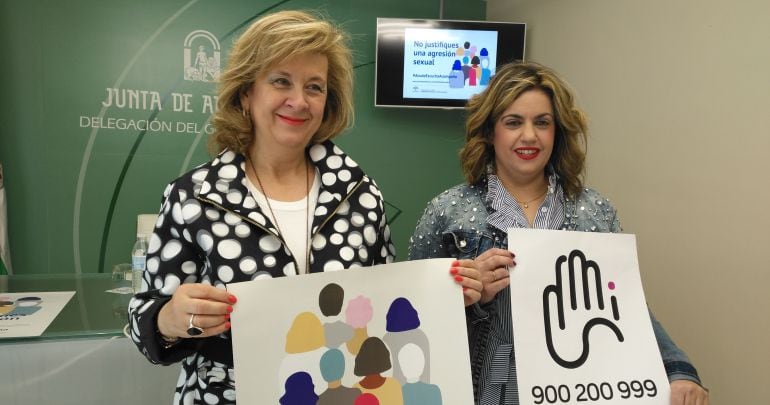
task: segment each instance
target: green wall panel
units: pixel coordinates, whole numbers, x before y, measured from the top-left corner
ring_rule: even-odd
[[[409,235],[429,198],[461,179],[456,155],[463,138],[463,111],[373,108],[376,17],[439,18],[440,1],[387,0],[311,1],[190,1],[0,0],[0,54],[5,56],[0,68],[0,84],[4,92],[0,115],[0,159],[5,169],[10,247],[15,273],[107,272],[114,263],[127,262],[135,233],[136,214],[157,212],[165,185],[180,174],[207,160],[205,129],[211,112],[204,109],[205,98],[215,95],[215,83],[183,80],[185,38],[194,30],[205,30],[219,41],[222,68],[230,45],[244,27],[265,10],[302,8],[320,10],[352,33],[356,70],[356,126],[336,140],[379,183],[386,198],[399,260],[406,258]],[[486,4],[482,0],[444,1],[444,19],[484,20]],[[109,89],[148,91],[136,106],[104,106]],[[95,127],[95,121],[106,125],[109,118],[137,122],[156,121],[171,126],[171,130]],[[174,111],[174,94],[189,94],[191,111]],[[192,50],[205,43],[210,57],[214,47],[200,38],[191,42]],[[150,92],[156,92],[160,105],[154,102]]]

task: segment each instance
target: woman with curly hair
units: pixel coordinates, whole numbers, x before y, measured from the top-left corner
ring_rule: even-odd
[[[379,188],[356,163],[330,140],[352,124],[352,60],[345,33],[330,23],[303,11],[282,11],[262,17],[249,26],[233,45],[226,70],[221,74],[217,111],[213,118],[215,130],[209,143],[217,157],[175,180],[166,188],[159,218],[148,246],[147,267],[140,292],[134,296],[129,307],[132,339],[151,362],[163,364],[183,363],[174,399],[175,404],[210,403],[224,404],[236,401],[229,316],[237,298],[227,292],[226,284],[262,278],[291,276],[392,262],[394,250]]]
[[[429,202],[411,240],[409,259],[452,257],[460,259],[450,273],[474,277],[467,267],[475,268],[483,287],[472,303],[466,298],[466,315],[469,338],[474,393],[477,404],[519,404],[514,353],[508,268],[515,265],[514,254],[507,250],[507,228],[526,228],[602,232],[621,232],[615,208],[600,193],[583,185],[587,122],[585,114],[576,106],[573,94],[567,84],[550,68],[531,62],[507,63],[498,69],[484,92],[472,98],[467,105],[466,142],[460,153],[460,159],[467,182],[443,192]],[[675,345],[653,316],[653,327],[671,385],[671,404],[707,404],[709,394],[701,387],[697,372],[683,352]]]

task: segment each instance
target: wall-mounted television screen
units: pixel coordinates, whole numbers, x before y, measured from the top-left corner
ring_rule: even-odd
[[[524,59],[525,37],[526,24],[505,22],[407,19],[377,18],[375,106],[392,107],[462,108],[471,96],[484,90],[498,66],[511,61]]]

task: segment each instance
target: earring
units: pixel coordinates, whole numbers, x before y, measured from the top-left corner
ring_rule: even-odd
[[[250,113],[248,109],[242,109],[242,114],[243,118],[247,118],[248,119],[250,115]]]

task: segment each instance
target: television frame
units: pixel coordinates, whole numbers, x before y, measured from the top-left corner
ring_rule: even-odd
[[[516,60],[523,60],[525,54],[526,24],[513,22],[450,20],[393,18],[377,18],[375,73],[375,107],[395,107],[457,109],[464,108],[468,98],[429,98],[404,97],[404,89],[406,38],[406,28],[424,29],[439,29],[498,32],[495,59],[495,69],[500,65]]]

